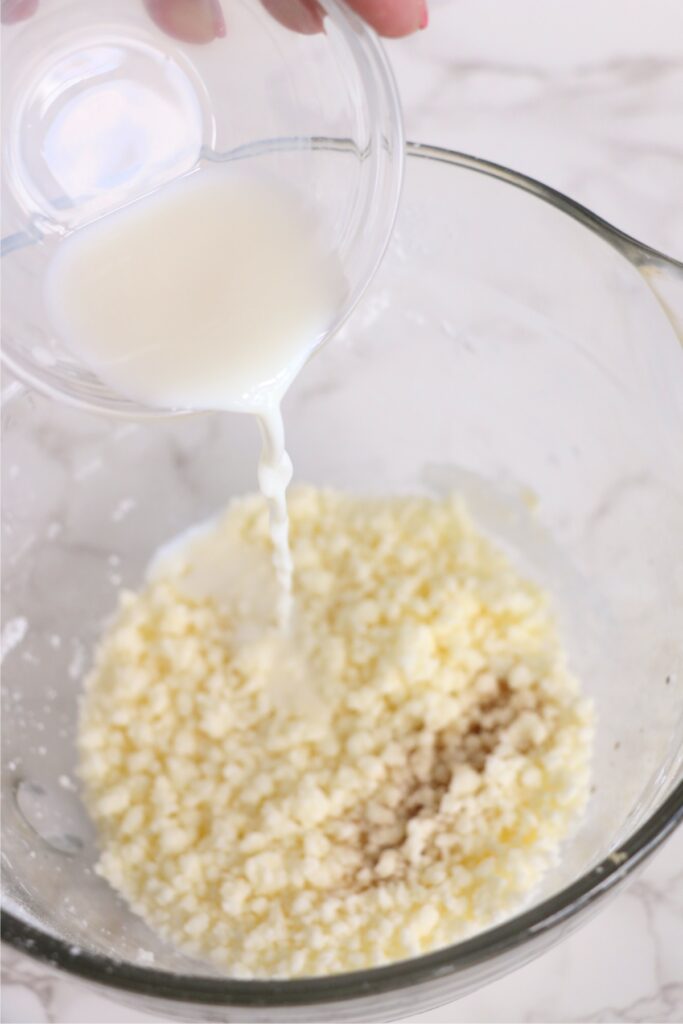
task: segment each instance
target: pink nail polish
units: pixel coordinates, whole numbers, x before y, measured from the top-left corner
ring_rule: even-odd
[[[419,29],[422,30],[426,29],[429,23],[429,14],[427,5],[426,0],[421,0],[420,7],[420,19],[418,25]]]

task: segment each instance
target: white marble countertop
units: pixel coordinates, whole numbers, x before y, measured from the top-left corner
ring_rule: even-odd
[[[416,38],[388,45],[404,100],[408,137],[458,149],[511,166],[559,188],[639,239],[683,260],[683,4],[678,0],[482,0],[431,0],[431,28]],[[681,830],[655,858],[640,878],[584,929],[533,963],[453,1005],[412,1019],[416,1021],[658,1021],[683,1021],[683,834]],[[143,1022],[154,1018],[125,1008],[63,976],[59,977],[7,950],[3,958],[2,1020],[6,1022]]]

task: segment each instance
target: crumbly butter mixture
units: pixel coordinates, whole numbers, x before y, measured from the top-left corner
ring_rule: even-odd
[[[476,529],[459,501],[418,498],[367,499],[308,487],[292,491],[290,507],[296,614],[287,643],[264,615],[259,572],[270,558],[266,509],[259,497],[236,500],[207,535],[159,564],[141,593],[123,593],[117,618],[102,640],[82,704],[80,727],[81,768],[89,806],[101,832],[100,872],[153,927],[187,951],[208,957],[238,977],[316,975],[368,967],[430,951],[489,925],[517,908],[558,855],[558,847],[587,800],[592,712],[566,665],[546,595]],[[249,555],[254,571],[237,586],[213,591],[192,561],[231,551]]]

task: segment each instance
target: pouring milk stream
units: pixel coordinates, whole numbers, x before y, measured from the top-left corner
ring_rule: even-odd
[[[243,175],[225,167],[199,171],[76,231],[61,244],[47,276],[47,304],[56,328],[70,348],[113,389],[149,406],[173,410],[216,410],[250,412],[258,417],[263,443],[258,475],[259,485],[269,504],[274,567],[278,584],[278,620],[283,627],[289,620],[292,598],[292,563],[289,549],[286,491],[293,470],[286,449],[280,405],[286,389],[327,330],[344,295],[343,275],[337,258],[323,248],[313,219],[292,193],[267,179]]]

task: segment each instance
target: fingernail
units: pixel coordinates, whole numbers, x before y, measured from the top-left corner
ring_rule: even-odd
[[[421,0],[420,7],[420,19],[418,25],[419,29],[422,30],[426,29],[429,23],[429,14],[427,5],[426,0]]]
[[[220,38],[225,37],[226,33],[226,25],[220,0],[212,0],[214,29],[216,36]]]
[[[220,0],[194,0],[198,9],[198,16],[205,19],[211,23],[215,37],[224,37],[226,33],[226,27],[222,7]]]

